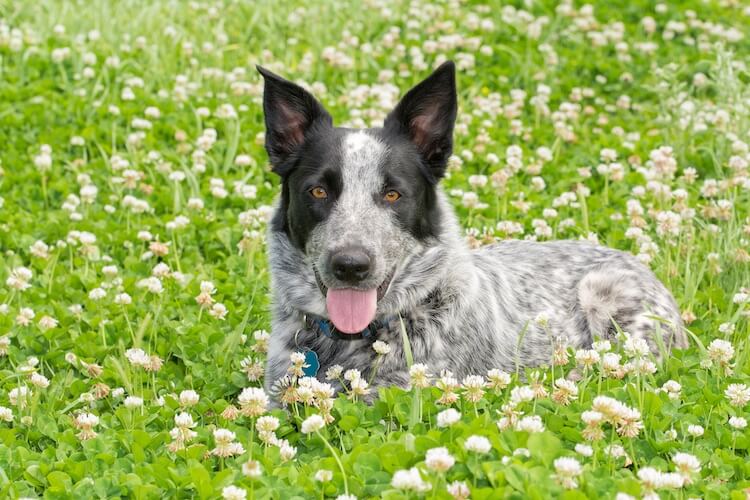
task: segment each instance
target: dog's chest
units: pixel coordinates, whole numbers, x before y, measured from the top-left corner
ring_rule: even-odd
[[[399,319],[397,317],[382,327],[372,337],[349,340],[345,337],[329,337],[306,327],[299,332],[293,349],[306,354],[310,358],[314,357],[318,365],[316,373],[308,373],[322,380],[326,380],[328,371],[337,365],[345,370],[356,369],[368,380],[380,373],[398,369],[398,365],[403,365],[400,369],[406,369],[406,363],[403,346],[404,342]],[[420,322],[408,316],[404,321],[404,326],[410,339],[418,338],[421,334],[423,326]],[[381,353],[376,352],[375,345],[378,341],[387,344],[386,353],[381,349]],[[374,373],[374,368],[377,364],[377,373]]]

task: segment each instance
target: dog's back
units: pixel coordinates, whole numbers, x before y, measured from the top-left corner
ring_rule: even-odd
[[[654,353],[660,353],[660,342],[655,335],[660,332],[664,348],[685,347],[687,343],[678,308],[669,292],[647,267],[630,254],[582,241],[556,241],[541,243],[536,242],[508,240],[473,251],[475,265],[480,276],[484,276],[498,298],[510,324],[519,332],[529,321],[527,336],[521,356],[526,365],[539,357],[539,343],[549,344],[550,337],[565,340],[575,347],[586,347],[597,337],[604,339],[616,339],[618,330],[646,340]]]

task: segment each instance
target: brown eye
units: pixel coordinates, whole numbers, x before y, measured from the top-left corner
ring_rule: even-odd
[[[386,202],[392,203],[396,201],[401,197],[400,193],[394,190],[390,190],[385,193],[384,198]]]
[[[318,186],[311,189],[310,192],[314,198],[321,200],[327,199],[328,195],[325,189],[319,186]]]

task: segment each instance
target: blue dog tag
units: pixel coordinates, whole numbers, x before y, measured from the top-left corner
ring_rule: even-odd
[[[305,365],[307,365],[303,370],[304,375],[308,377],[314,377],[316,376],[320,366],[319,360],[316,352],[308,349],[305,353]]]

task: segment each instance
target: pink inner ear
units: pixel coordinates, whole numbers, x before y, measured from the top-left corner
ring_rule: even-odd
[[[423,114],[413,118],[410,123],[410,129],[412,140],[421,150],[425,149],[428,145],[430,138],[434,120],[432,119],[435,115]]]
[[[302,114],[285,105],[280,105],[279,110],[284,118],[285,123],[282,126],[281,133],[290,142],[296,145],[298,145],[302,143],[304,139],[304,128],[305,120]]]

